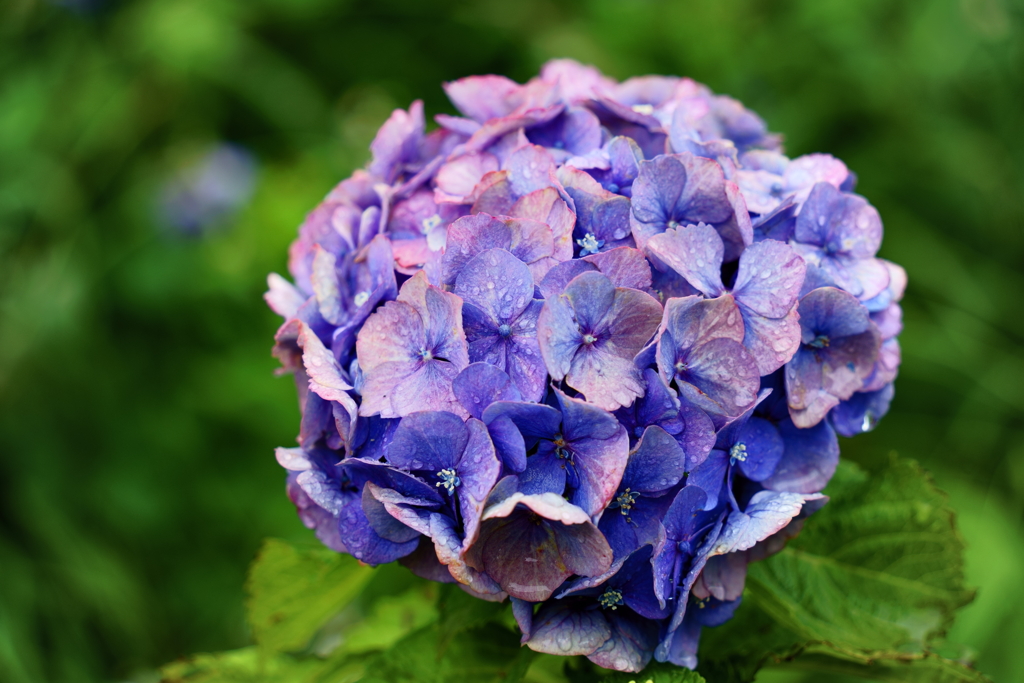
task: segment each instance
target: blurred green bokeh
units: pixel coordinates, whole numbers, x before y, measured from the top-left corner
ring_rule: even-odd
[[[893,450],[922,462],[950,494],[968,543],[968,578],[980,590],[949,638],[976,655],[978,667],[1000,681],[1024,681],[1024,582],[1024,268],[1024,8],[1020,0],[632,0],[378,0],[360,3],[341,0],[8,0],[0,4],[0,680],[9,683],[150,680],[157,665],[190,652],[233,648],[246,642],[241,590],[245,570],[263,536],[307,537],[285,496],[271,448],[292,443],[299,416],[290,380],[274,377],[269,348],[277,321],[260,300],[267,271],[285,272],[286,249],[299,222],[333,184],[365,161],[372,134],[392,109],[423,97],[429,114],[450,110],[439,83],[467,74],[496,72],[524,81],[549,57],[570,56],[596,65],[617,78],[652,72],[689,75],[743,101],[785,135],[791,155],[825,150],[843,158],[860,177],[859,190],[880,209],[887,230],[882,255],[906,266],[911,278],[905,305],[904,363],[892,412],[873,434],[843,443],[844,455],[871,467]],[[198,235],[182,234],[159,219],[160,188],[183,166],[224,140],[247,147],[259,163],[255,196],[237,215]],[[767,671],[762,681],[803,680],[791,672]]]

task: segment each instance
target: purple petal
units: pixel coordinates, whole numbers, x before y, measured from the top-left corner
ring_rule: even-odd
[[[782,318],[787,315],[795,304],[803,283],[806,267],[802,259],[789,245],[772,240],[766,240],[750,246],[744,251],[740,259],[733,295],[738,303],[767,318]]]
[[[568,295],[564,294],[546,300],[537,321],[539,349],[547,369],[556,381],[564,378],[570,370],[575,353],[583,343],[583,336],[577,324],[572,302]]]
[[[495,401],[521,401],[522,396],[507,374],[493,365],[485,363],[472,363],[456,377],[453,383],[453,392],[467,412],[475,418],[480,419],[485,408]]]
[[[564,166],[558,170],[558,177],[566,192],[574,200],[577,216],[577,233],[580,238],[589,233],[606,242],[620,243],[630,237],[630,200],[620,195],[607,191],[587,173],[570,166]]]
[[[385,540],[397,543],[404,543],[422,536],[420,532],[404,524],[389,513],[383,504],[374,497],[371,491],[372,483],[364,487],[361,499],[361,503],[369,524],[375,533]]]
[[[533,602],[545,601],[563,581],[573,574],[589,576],[605,572],[612,562],[612,551],[585,511],[571,504],[559,495],[550,493],[533,496],[518,493],[484,512],[482,528],[476,550],[483,570],[497,581],[510,596]]]
[[[522,634],[521,644],[525,644],[530,637],[533,631],[533,604],[529,602],[512,597],[510,601],[512,605],[513,615]]]
[[[562,153],[566,159],[572,155],[583,155],[601,146],[601,134],[600,123],[595,115],[588,110],[578,107],[569,107],[566,111],[548,123],[527,129],[527,138],[533,143],[549,148],[554,148],[555,153]]]
[[[648,239],[654,235],[679,225],[703,222],[714,224],[724,224],[734,217],[734,210],[726,191],[726,184],[721,167],[714,161],[684,153],[660,156],[651,161],[641,161],[638,177],[633,184],[631,222],[633,234],[638,246],[644,248]]]
[[[901,362],[901,348],[897,339],[893,338],[883,342],[879,349],[879,355],[871,374],[864,380],[864,384],[859,391],[868,392],[874,392],[893,382],[898,374],[899,367]]]
[[[599,270],[592,262],[580,259],[573,259],[557,264],[548,271],[538,286],[545,299],[552,299],[563,293],[569,282],[581,273]]]
[[[850,174],[844,162],[828,154],[809,154],[791,160],[784,171],[784,180],[786,187],[797,192],[798,201],[804,201],[814,185],[819,182],[825,182],[839,189]]]
[[[509,172],[509,180],[512,190],[517,198],[537,190],[555,186],[557,182],[554,178],[555,165],[550,153],[542,147],[535,145],[527,145],[513,152],[504,164],[504,169]]]
[[[440,470],[455,467],[469,439],[469,433],[465,424],[457,415],[445,412],[420,412],[408,415],[400,422],[386,453],[389,462],[396,467],[407,470],[430,472],[431,475]]]
[[[651,660],[658,638],[658,630],[656,624],[642,617],[630,615],[625,612],[621,614],[613,614],[609,620],[612,627],[611,637],[596,651],[587,656],[589,660],[602,667],[619,671],[636,672],[643,670]]]
[[[770,476],[775,470],[784,450],[784,443],[775,426],[766,420],[756,417],[752,417],[736,431],[735,444],[743,444],[745,451],[742,458],[735,458],[740,469],[745,476],[753,481],[762,481]]]
[[[629,440],[625,430],[611,414],[599,408],[555,391],[562,413],[562,434],[569,447],[575,454],[575,464],[581,479],[579,487],[573,494],[572,501],[595,517],[605,508],[617,489],[628,460]]]
[[[534,287],[533,277],[528,266],[504,249],[495,248],[483,251],[464,265],[455,282],[454,293],[462,298],[464,302],[475,306],[488,314],[497,325],[506,324],[515,320],[532,300]]]
[[[467,263],[482,251],[495,248],[509,248],[512,239],[511,230],[506,223],[486,213],[479,213],[475,215],[462,217],[451,224],[448,229],[447,245],[442,262],[442,282],[447,285],[453,285]]]
[[[527,468],[527,457],[524,439],[515,424],[507,416],[497,416],[487,426],[497,454],[506,469],[511,472],[520,473]]]
[[[414,575],[427,580],[442,583],[455,583],[455,579],[451,575],[447,567],[439,562],[431,539],[421,536],[416,551],[400,559],[399,563],[409,569]]]
[[[688,474],[687,487],[698,487],[707,493],[703,510],[711,510],[718,506],[719,498],[726,478],[730,457],[726,451],[716,449],[711,451],[703,463]]]
[[[526,468],[519,477],[519,492],[530,495],[549,493],[561,494],[566,490],[567,470],[563,461],[556,457],[553,449],[547,448],[545,452],[541,452],[528,457]]]
[[[743,318],[731,295],[724,295],[715,299],[703,300],[698,297],[689,297],[669,299],[666,303],[663,324],[664,330],[670,334],[672,342],[679,348],[688,349],[715,339],[723,338],[742,343],[744,336]],[[671,377],[671,373],[666,376],[663,372],[663,377]]]
[[[832,339],[861,334],[870,328],[869,312],[851,295],[838,289],[825,287],[813,290],[802,298],[799,308],[804,343],[810,343],[820,334]]]
[[[871,258],[877,253],[882,237],[882,225],[877,211],[862,197],[841,192],[830,183],[820,182],[813,187],[798,216],[795,235],[796,241],[825,248],[829,253],[846,255],[859,259]]]
[[[622,478],[622,484],[634,491],[649,493],[664,491],[678,484],[685,471],[686,459],[682,449],[674,438],[658,426],[648,426],[645,431],[637,447],[631,454]]]
[[[566,377],[569,384],[586,395],[587,400],[608,410],[631,404],[643,391],[638,370],[632,360],[650,339],[660,323],[662,314],[661,307],[653,297],[634,289],[614,288],[606,277],[597,273],[584,273],[573,280],[559,299],[569,298],[574,307],[576,321],[584,335],[581,339],[583,343],[575,352]],[[612,298],[604,312],[597,309],[597,305],[585,308],[579,304],[602,302],[610,286]],[[541,329],[547,331],[542,310]],[[550,351],[545,356],[557,357]],[[552,371],[554,379],[561,378]],[[542,344],[542,354],[546,347]],[[556,350],[567,348],[560,346]]]
[[[894,385],[890,383],[875,391],[854,393],[849,399],[840,403],[831,411],[830,415],[832,424],[840,435],[850,437],[872,430],[887,412],[894,395]]]
[[[508,401],[497,401],[486,408],[483,417],[484,424],[489,424],[499,416],[506,416],[512,421],[528,441],[528,447],[532,447],[538,438],[553,439],[555,434],[559,432],[562,416],[561,412],[557,409],[547,405]]]
[[[715,429],[713,421],[705,412],[694,406],[687,404],[682,404],[679,415],[684,424],[684,430],[675,437],[682,447],[686,455],[686,471],[691,471],[705,461],[715,442]],[[662,383],[659,376],[658,381]]]
[[[577,610],[562,601],[554,601],[543,605],[534,618],[532,634],[526,645],[536,652],[565,656],[591,654],[611,637],[612,630],[607,620],[601,612],[590,610]]]
[[[831,426],[825,421],[806,429],[799,429],[789,419],[777,425],[785,446],[784,453],[773,475],[761,483],[769,489],[797,493],[811,493],[822,490],[834,474],[839,458],[839,447],[836,435]]]
[[[393,182],[401,169],[401,164],[413,161],[416,157],[417,149],[424,133],[423,102],[417,99],[410,107],[408,112],[396,108],[389,118],[380,129],[370,147],[374,159],[367,168],[371,174],[384,178],[386,182]]]
[[[315,245],[311,277],[311,284],[314,291],[321,316],[330,323],[337,325],[342,322],[342,312],[338,284],[335,255],[324,249],[319,245]]]
[[[745,585],[748,563],[748,559],[745,553],[731,553],[712,557],[708,561],[694,585],[692,591],[695,597],[702,600],[712,597],[721,601],[732,601],[741,597]]]
[[[710,226],[702,224],[682,226],[651,237],[646,247],[647,251],[679,274],[698,290],[709,297],[718,297],[724,290],[721,279],[721,268],[724,252],[724,243],[716,230]]]
[[[501,464],[498,460],[494,446],[489,436],[487,427],[477,419],[471,418],[466,424],[469,432],[469,440],[457,464],[457,473],[461,480],[458,490],[465,538],[463,547],[467,547],[476,540],[480,519],[487,497],[495,485],[501,473]]]

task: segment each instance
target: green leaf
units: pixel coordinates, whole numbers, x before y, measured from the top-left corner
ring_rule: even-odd
[[[953,512],[946,506],[946,500],[916,463],[894,459],[885,470],[867,479],[850,464],[838,471],[835,483],[827,491],[834,499],[807,522],[803,531],[783,552],[749,567],[748,596],[781,625],[809,641],[827,641],[841,649],[922,652],[934,637],[944,634],[952,619],[954,610],[968,603],[974,594],[963,586],[963,543],[955,529]]]
[[[640,673],[613,673],[600,679],[600,683],[705,683],[705,679],[698,673],[681,667],[653,662]]]
[[[457,634],[499,619],[505,611],[509,609],[509,603],[490,602],[471,596],[454,584],[445,584],[441,586],[438,604],[440,616],[438,625],[439,631],[439,646],[443,652]]]
[[[248,603],[249,618],[257,643],[261,648],[273,651],[293,651],[305,648],[313,636],[326,622],[354,599],[373,576],[374,570],[358,563],[354,558],[321,548],[299,549],[279,540],[268,538],[250,572],[247,587],[250,597]]]
[[[441,631],[435,624],[412,633],[368,664],[369,675],[359,683],[450,683],[456,681],[472,681],[476,683],[515,683],[521,680],[529,666],[533,652],[520,646],[518,636],[509,629],[493,623],[488,623],[480,627],[453,636],[442,655],[440,645]]]
[[[892,459],[884,470],[869,476],[852,464],[842,463],[829,487],[830,503],[808,520],[801,534],[777,555],[750,566],[744,601],[733,619],[722,627],[703,630],[699,670],[710,680],[724,683],[753,681],[759,668],[769,664],[884,681],[987,681],[974,670],[930,652],[929,648],[948,629],[956,609],[969,602],[974,594],[963,586],[963,546],[944,496],[915,462]]]

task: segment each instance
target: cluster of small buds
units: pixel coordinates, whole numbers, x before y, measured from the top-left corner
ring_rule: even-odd
[[[271,274],[267,302],[286,320],[276,335],[275,354],[296,378],[302,410],[298,447],[278,449],[278,461],[288,471],[287,490],[302,519],[326,546],[372,565],[398,560],[422,578],[453,583],[484,600],[510,600],[526,646],[541,652],[586,656],[601,667],[638,672],[654,658],[693,668],[702,627],[729,620],[741,598],[748,563],[778,551],[820,505],[839,458],[838,438],[871,429],[888,408],[898,364],[904,270],[876,257],[883,229],[876,209],[852,191],[856,179],[840,160],[820,153],[789,160],[758,115],[686,78],[646,76],[617,83],[590,67],[558,59],[523,86],[500,76],[469,77],[444,85],[460,116],[437,115],[437,128],[427,134],[421,102],[393,113],[372,142],[372,162],[339,184],[305,220],[289,253],[294,284]]]

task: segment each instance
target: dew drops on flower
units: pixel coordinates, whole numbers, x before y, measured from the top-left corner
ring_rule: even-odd
[[[393,112],[371,144],[372,161],[339,183],[303,221],[288,254],[291,281],[272,273],[265,299],[284,320],[275,337],[274,354],[295,378],[302,408],[296,448],[277,451],[298,516],[326,546],[372,565],[398,561],[420,576],[448,581],[485,600],[515,600],[528,648],[557,655],[566,639],[589,643],[584,654],[600,666],[638,672],[653,659],[693,668],[700,629],[721,623],[740,603],[746,562],[780,548],[824,502],[821,492],[838,466],[838,439],[873,429],[889,408],[898,366],[904,269],[876,256],[882,240],[882,219],[866,199],[854,193],[855,177],[842,161],[823,153],[789,159],[759,116],[688,78],[648,76],[618,82],[571,60],[554,60],[522,86],[500,76],[471,76],[442,85],[461,117],[440,115],[428,126],[421,101]],[[691,593],[698,582],[715,586],[710,596]]]

